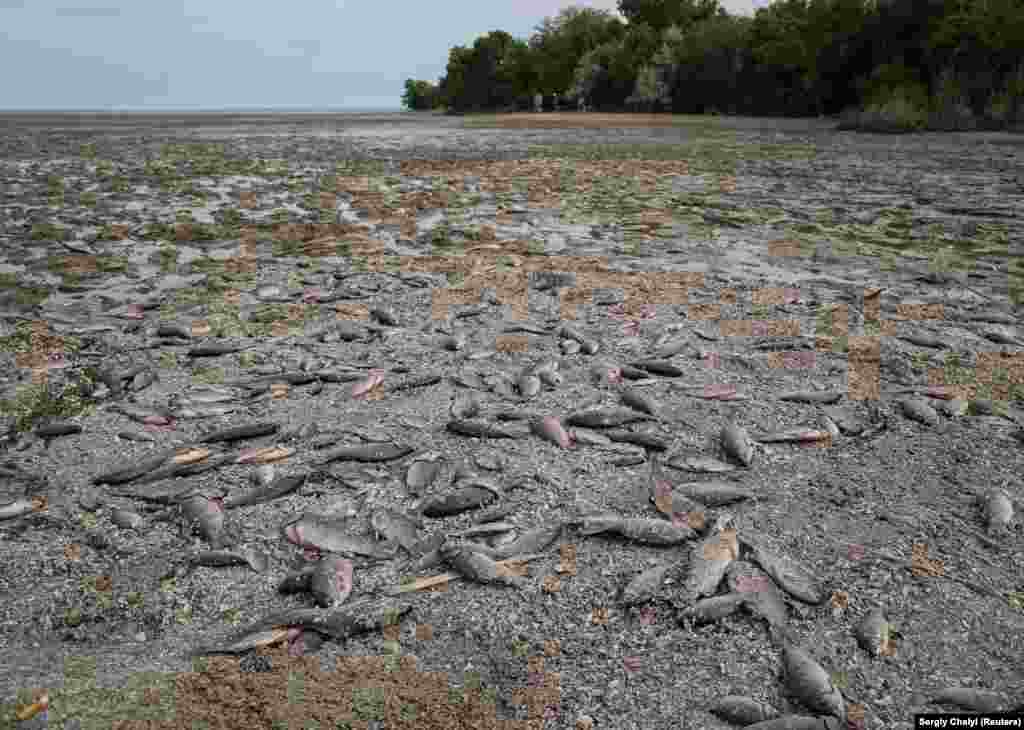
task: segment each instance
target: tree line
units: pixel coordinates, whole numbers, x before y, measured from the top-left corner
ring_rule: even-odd
[[[1020,129],[1024,122],[1024,0],[775,0],[752,17],[730,14],[714,0],[618,0],[620,18],[607,11],[573,6],[542,22],[527,41],[497,29],[478,37],[471,47],[451,47],[445,74],[437,83],[408,79],[402,101],[411,110],[444,110],[453,114],[532,110],[537,93],[543,96],[545,108],[758,116],[839,116],[846,126],[898,131],[910,129]]]

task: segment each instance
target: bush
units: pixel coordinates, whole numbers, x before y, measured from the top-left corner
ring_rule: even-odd
[[[859,130],[886,133],[904,133],[922,130],[928,121],[927,107],[920,102],[919,89],[898,88],[887,95],[877,93],[864,111],[849,107],[841,112],[838,129],[843,130],[855,129]]]
[[[978,123],[952,72],[946,69],[939,78],[936,98],[930,100],[930,110],[928,114],[928,128],[939,131],[959,131],[972,130],[978,128]]]

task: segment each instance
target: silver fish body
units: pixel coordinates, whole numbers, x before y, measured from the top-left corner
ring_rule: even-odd
[[[442,558],[464,577],[474,581],[487,584],[496,583],[518,587],[522,587],[525,582],[523,578],[515,575],[482,552],[469,549],[463,545],[453,544],[445,544],[440,550]]]
[[[749,550],[751,559],[764,570],[782,589],[802,602],[814,605],[822,603],[826,597],[824,592],[814,575],[791,559],[774,551],[759,539],[752,538],[747,532],[740,537],[740,542]]]
[[[710,709],[711,713],[730,723],[743,726],[747,726],[777,718],[779,714],[777,710],[769,704],[749,697],[736,695],[731,695],[720,698]]]
[[[388,559],[395,556],[395,546],[381,543],[367,537],[349,534],[347,530],[348,521],[306,514],[284,525],[282,529],[285,537],[291,542],[302,547],[310,547],[334,553],[359,555],[377,559]]]
[[[725,451],[744,466],[750,467],[753,456],[753,446],[750,437],[744,428],[730,421],[723,429],[721,439]]]
[[[690,619],[699,624],[711,623],[736,613],[743,605],[745,597],[735,594],[726,594],[703,599],[690,606],[683,612],[682,616]]]
[[[412,554],[419,541],[419,531],[417,522],[406,514],[388,509],[380,509],[373,512],[371,516],[371,524],[376,532],[390,542],[396,543]]]
[[[763,619],[771,626],[785,628],[788,621],[788,609],[782,593],[769,576],[754,565],[745,561],[734,561],[726,570],[726,579],[731,592],[745,596],[745,607],[750,613]]]
[[[406,473],[406,485],[410,492],[415,495],[419,494],[427,488],[433,483],[440,471],[440,464],[438,460],[421,460],[414,461],[410,464]]]
[[[881,608],[875,608],[867,613],[854,628],[854,635],[860,647],[873,656],[880,656],[886,653],[891,645],[891,627],[886,618],[884,612]]]
[[[807,707],[823,714],[833,716],[842,720],[846,720],[846,703],[839,689],[834,686],[827,672],[808,654],[794,645],[788,644],[783,647],[783,661],[787,685],[791,693]]]
[[[991,490],[984,495],[983,502],[987,529],[990,534],[999,534],[1009,529],[1014,519],[1014,509],[1013,504],[1008,494],[1004,489],[998,488]]]
[[[922,400],[910,398],[899,401],[902,411],[906,417],[931,427],[938,426],[940,420],[938,414],[932,407]]]
[[[346,600],[351,593],[353,586],[353,567],[352,562],[344,558],[337,557],[321,559],[310,573],[309,582],[309,591],[319,607],[327,608],[339,605]]]
[[[680,544],[696,537],[696,533],[687,526],[677,526],[667,520],[639,518],[624,518],[608,515],[596,515],[582,519],[581,534],[588,535],[609,532],[615,533],[638,543],[659,546],[670,546]]]
[[[672,564],[664,564],[645,570],[631,580],[623,589],[621,595],[621,603],[628,606],[643,603],[655,597],[669,575],[676,566]]]
[[[179,504],[182,515],[185,519],[188,526],[196,531],[215,548],[225,547],[228,541],[224,526],[224,507],[221,499],[198,493],[185,497]]]
[[[492,557],[499,560],[509,558],[514,556],[541,552],[549,547],[561,534],[563,526],[559,521],[555,523],[534,528],[525,532],[514,541],[495,548]]]
[[[738,556],[738,546],[735,529],[723,529],[714,531],[705,539],[697,543],[691,548],[689,573],[684,586],[685,597],[691,601],[715,594],[730,564]]]

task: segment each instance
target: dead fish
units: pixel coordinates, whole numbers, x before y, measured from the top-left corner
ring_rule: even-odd
[[[744,726],[752,725],[777,718],[779,714],[777,710],[769,704],[749,697],[736,695],[729,695],[719,699],[709,710],[713,714],[729,723]]]
[[[363,398],[372,391],[380,387],[384,382],[385,371],[378,369],[369,370],[369,376],[354,385],[351,390],[352,397],[356,399]]]
[[[709,400],[720,400],[724,401],[743,400],[749,400],[750,396],[739,393],[734,385],[722,384],[711,384],[704,386],[698,386],[694,388],[684,388],[684,394],[690,397],[694,397]]]
[[[219,416],[226,415],[238,410],[239,406],[235,405],[219,404],[210,404],[198,406],[179,408],[173,411],[172,415],[175,419],[184,420],[199,420]]]
[[[691,471],[701,473],[725,473],[738,470],[736,466],[711,457],[701,456],[689,456],[683,457],[677,456],[670,459],[666,462],[669,466],[681,470]]]
[[[250,475],[250,482],[257,487],[266,487],[274,481],[276,474],[274,465],[270,464],[265,464],[257,467]]]
[[[797,391],[784,393],[778,396],[779,400],[784,401],[805,403],[812,404],[833,404],[839,401],[842,397],[842,393],[838,392],[820,391]]]
[[[794,645],[787,643],[783,648],[783,662],[788,690],[805,706],[822,714],[834,716],[842,721],[846,720],[846,703],[839,689],[834,686],[827,672],[808,654]]]
[[[569,325],[562,325],[556,332],[557,336],[561,338],[575,341],[582,344],[587,339],[585,335],[576,328]]]
[[[634,389],[629,388],[625,388],[620,391],[620,397],[624,405],[643,413],[657,417],[658,415],[658,409],[655,403]]]
[[[515,530],[516,526],[510,522],[486,521],[482,523],[459,532],[454,536],[465,539],[484,536],[492,536],[510,532]]]
[[[632,363],[632,365],[645,371],[651,373],[671,377],[678,377],[683,375],[683,370],[666,360],[660,360],[650,359]]]
[[[371,516],[371,525],[375,531],[389,542],[396,543],[412,554],[419,541],[418,523],[406,514],[391,509],[380,509],[373,512]]]
[[[237,565],[247,565],[254,571],[260,573],[266,571],[269,563],[268,555],[255,550],[242,548],[235,550],[217,550],[203,551],[193,556],[191,560],[192,565],[208,567],[219,567]]]
[[[960,398],[954,398],[949,400],[943,401],[939,404],[938,409],[945,415],[950,418],[955,418],[965,415],[968,411],[968,402]]]
[[[752,461],[753,453],[753,445],[745,429],[731,421],[722,430],[721,438],[723,447],[728,454],[744,466],[749,467]]]
[[[828,431],[823,431],[811,429],[799,428],[794,429],[790,429],[758,435],[753,440],[762,443],[806,443],[824,441],[831,441],[833,435]]]
[[[595,515],[582,518],[580,532],[584,535],[592,535],[607,532],[618,534],[630,540],[644,544],[659,546],[667,546],[676,545],[696,537],[696,533],[687,526],[677,525],[665,520],[638,518],[622,518],[615,515]]]
[[[200,439],[200,443],[209,443],[225,441],[233,441],[260,437],[276,433],[279,429],[279,423],[263,422],[232,427],[211,432]]]
[[[441,348],[451,351],[458,351],[464,349],[466,342],[465,337],[459,336],[445,336],[439,339],[438,344]]]
[[[654,598],[663,585],[665,580],[673,569],[678,567],[673,564],[664,564],[645,570],[631,580],[622,590],[620,598],[621,604],[629,606],[646,602]]]
[[[711,623],[734,614],[743,606],[744,596],[730,593],[725,595],[715,596],[698,601],[684,611],[679,618],[688,618],[698,624]]]
[[[519,376],[516,381],[516,388],[520,396],[527,400],[535,396],[541,391],[541,382],[538,376],[530,374],[524,374]]]
[[[650,499],[658,511],[674,522],[679,522],[688,526],[692,529],[702,529],[704,525],[704,506],[686,496],[673,491],[669,482],[660,479],[656,479],[652,481]]]
[[[745,533],[739,540],[750,552],[750,558],[762,568],[782,589],[802,602],[814,605],[819,604],[825,600],[825,594],[812,574],[794,561],[771,550],[759,540],[754,540],[749,533]]]
[[[845,724],[833,717],[827,716],[815,717],[796,715],[785,715],[746,726],[743,730],[844,730]]]
[[[967,318],[968,321],[982,322],[988,322],[1007,325],[1015,325],[1019,319],[1011,313],[992,311],[969,315]]]
[[[382,324],[391,327],[395,327],[399,326],[399,322],[394,313],[386,309],[378,307],[371,307],[369,310],[369,315]]]
[[[224,515],[223,500],[218,497],[210,497],[200,493],[188,495],[179,502],[181,513],[190,527],[196,531],[215,548],[223,547],[228,542],[224,527]]]
[[[231,509],[270,502],[297,491],[306,481],[308,473],[293,475],[283,475],[270,483],[256,488],[240,495],[227,498],[224,503],[225,509]]]
[[[142,475],[135,480],[137,485],[151,484],[166,479],[177,478],[199,474],[221,467],[234,462],[234,455],[226,454],[210,459],[206,459],[197,463],[171,463],[163,467],[158,468]]]
[[[214,357],[239,352],[247,348],[243,345],[227,343],[209,343],[198,346],[189,349],[187,353],[188,357]]]
[[[448,422],[446,428],[451,432],[460,435],[473,437],[490,438],[508,438],[513,439],[518,438],[518,435],[486,421],[467,419],[458,419]]]
[[[341,643],[354,636],[381,631],[385,626],[397,624],[411,613],[412,605],[386,601],[370,600],[350,603],[327,612],[317,608],[299,608],[273,613],[236,633],[220,646],[203,648],[193,651],[193,655],[225,653],[241,653],[254,647],[284,640],[288,635],[288,629],[283,627],[299,628],[317,633]],[[260,637],[264,644],[255,643],[255,637]]]
[[[555,523],[534,528],[525,532],[515,540],[494,549],[491,556],[497,560],[501,560],[520,555],[539,553],[545,550],[555,542],[561,533],[563,525],[559,521]]]
[[[1005,329],[997,327],[988,327],[981,332],[982,336],[994,343],[1008,345],[1018,345],[1022,344],[1021,340],[1016,337],[1009,331]]]
[[[0,521],[14,519],[26,515],[44,508],[45,503],[41,502],[39,498],[29,499],[20,498],[4,503],[0,503]]]
[[[559,370],[560,364],[558,360],[554,358],[547,358],[536,363],[530,371],[532,374],[540,376],[544,372],[556,372]]]
[[[436,460],[417,460],[410,464],[406,474],[406,486],[412,494],[417,495],[421,493],[433,483],[440,471],[440,463]]]
[[[905,416],[928,426],[934,427],[939,424],[939,417],[937,413],[930,405],[919,399],[903,399],[898,401]]]
[[[888,622],[882,609],[878,607],[868,612],[854,628],[854,635],[859,645],[872,656],[882,656],[892,653],[892,626]]]
[[[120,466],[94,477],[91,481],[93,485],[108,484],[121,484],[129,482],[156,469],[173,457],[177,451],[176,447],[168,450],[158,452],[134,463]]]
[[[564,420],[565,425],[599,429],[612,428],[639,421],[651,420],[651,417],[627,408],[609,408],[607,409],[596,409],[572,414]]]
[[[66,422],[60,422],[58,423],[52,423],[35,429],[34,434],[40,438],[53,438],[68,435],[78,434],[82,432],[82,425]]]
[[[526,583],[525,579],[512,573],[510,569],[501,565],[491,558],[479,551],[467,549],[463,544],[447,543],[440,548],[442,558],[459,573],[470,580],[487,584],[498,583],[522,588]]]
[[[764,619],[771,625],[785,627],[788,620],[788,610],[782,594],[770,577],[756,566],[745,561],[733,560],[726,572],[726,581],[731,592],[741,594],[747,598],[745,606],[750,613]]]
[[[622,443],[628,443],[643,447],[652,451],[666,451],[670,444],[664,439],[654,434],[642,432],[636,432],[624,430],[609,430],[604,433],[611,441]]]
[[[517,503],[507,502],[495,507],[477,516],[474,521],[477,524],[482,525],[486,523],[492,523],[501,520],[515,512],[518,508]]]
[[[686,350],[689,346],[689,342],[686,339],[680,338],[661,343],[655,353],[658,359],[666,360]]]
[[[993,691],[962,687],[951,687],[938,692],[931,700],[931,704],[953,705],[977,712],[986,713],[994,713],[999,712],[1008,705],[1007,700],[1001,693]]]
[[[365,376],[365,372],[353,370],[323,369],[315,373],[316,377],[323,382],[328,383],[348,383],[362,380]]]
[[[130,389],[134,392],[140,392],[154,383],[157,378],[156,374],[152,369],[147,369],[136,374],[133,379]]]
[[[137,513],[122,509],[114,508],[111,513],[111,521],[117,526],[123,529],[137,529],[143,526],[145,522],[144,518]]]
[[[557,388],[563,381],[562,375],[556,370],[542,370],[537,373],[537,376],[541,382],[551,388]]]
[[[141,442],[155,442],[156,438],[152,434],[145,432],[138,432],[122,431],[117,433],[117,437],[126,440]]]
[[[450,408],[450,414],[453,419],[460,420],[472,419],[480,413],[481,407],[479,401],[471,394],[459,394],[454,399]]]
[[[612,446],[612,441],[607,436],[601,433],[587,429],[575,428],[570,430],[570,436],[574,442],[584,445],[595,446]]]
[[[682,483],[674,485],[674,491],[710,507],[718,507],[754,498],[757,494],[748,489],[727,481],[709,481],[705,482]]]
[[[289,629],[285,627],[274,627],[257,631],[250,631],[233,639],[227,641],[222,645],[195,650],[192,655],[223,654],[241,654],[254,649],[278,644],[288,639]]]
[[[354,461],[368,463],[390,461],[401,458],[413,452],[413,448],[405,445],[377,443],[358,446],[345,446],[326,451],[320,462],[321,465],[340,460]]]
[[[573,441],[557,417],[547,416],[540,419],[534,419],[530,421],[531,431],[538,436],[555,444],[564,449],[569,449]]]
[[[125,403],[113,403],[108,407],[111,412],[118,413],[138,422],[149,425],[166,425],[170,424],[174,417],[173,413],[166,409],[161,407],[149,407],[137,406]]]
[[[987,529],[990,534],[1002,533],[1009,529],[1013,522],[1014,514],[1014,508],[1008,494],[1005,490],[997,488],[989,491],[983,498],[983,503]]]
[[[731,562],[738,557],[738,545],[735,529],[724,527],[728,520],[720,522],[708,537],[691,547],[689,571],[684,587],[686,600],[692,601],[708,596],[714,595]]]
[[[394,557],[396,550],[395,546],[375,541],[371,538],[347,534],[346,529],[349,525],[347,520],[307,514],[282,525],[282,532],[287,540],[301,547],[314,548],[328,552],[344,554],[355,554],[377,559],[389,559]]]
[[[899,335],[899,339],[906,341],[918,346],[939,349],[950,347],[945,341],[933,335],[923,332],[919,333],[909,333],[905,335]]]
[[[310,573],[309,582],[309,591],[319,607],[326,608],[334,607],[344,602],[351,593],[353,586],[353,563],[346,558],[322,558]]]
[[[304,593],[309,591],[311,577],[315,566],[305,566],[301,570],[289,572],[282,580],[278,586],[277,591],[283,594],[287,594]]]
[[[192,338],[192,334],[190,328],[180,324],[160,324],[155,333],[157,337],[176,338],[188,340]]]
[[[423,515],[430,518],[437,518],[456,514],[488,504],[496,499],[494,492],[482,486],[465,486],[450,494],[442,496],[431,496],[421,504],[420,510]]]

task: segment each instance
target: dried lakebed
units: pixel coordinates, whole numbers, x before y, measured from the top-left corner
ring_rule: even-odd
[[[979,691],[944,698],[1004,710],[1024,702],[1019,655],[1024,633],[1022,539],[1022,389],[1020,308],[1024,145],[1014,135],[856,135],[808,121],[694,120],[661,129],[470,129],[460,119],[395,118],[183,121],[172,127],[126,117],[115,123],[3,118],[3,395],[13,403],[5,447],[0,515],[2,612],[4,727],[21,688],[51,688],[51,720],[74,716],[63,661],[93,657],[100,686],[122,686],[141,671],[188,672],[196,652],[239,651],[245,666],[259,668],[249,646],[285,644],[314,656],[329,677],[337,658],[395,652],[459,686],[489,690],[497,715],[541,727],[724,728],[781,715],[816,716],[820,728],[832,713],[869,728],[910,727],[912,713],[952,707],[933,700],[955,686]],[[30,420],[47,403],[54,415]]]

